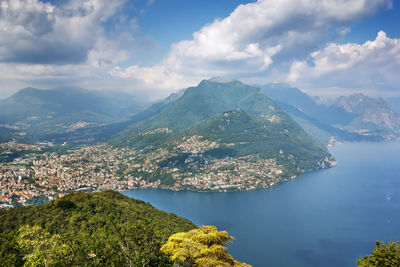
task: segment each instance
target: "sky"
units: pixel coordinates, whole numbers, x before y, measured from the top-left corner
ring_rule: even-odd
[[[219,76],[240,80],[248,84],[287,83],[313,95],[331,96],[362,92],[372,96],[400,96],[400,0],[260,0],[256,1],[232,0],[112,0],[0,0],[0,98],[7,97],[24,87],[49,88],[70,85],[96,90],[123,91],[151,100],[162,98],[177,90],[198,84],[201,80]]]

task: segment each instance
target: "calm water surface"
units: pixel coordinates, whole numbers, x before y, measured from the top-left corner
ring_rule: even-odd
[[[257,266],[354,266],[357,259],[366,254],[374,248],[376,239],[387,241],[400,239],[400,143],[349,143],[332,148],[331,153],[335,156],[338,163],[337,167],[308,174],[290,182],[269,189],[247,192],[219,193],[176,192],[161,190],[138,190],[123,192],[128,196],[149,202],[155,207],[189,219],[199,225],[215,225],[221,230],[226,230],[237,239],[229,247],[229,252],[238,260]]]

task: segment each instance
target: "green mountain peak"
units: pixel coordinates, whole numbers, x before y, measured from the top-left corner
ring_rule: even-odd
[[[187,88],[181,97],[170,103],[158,113],[142,121],[133,124],[118,134],[113,140],[113,144],[119,146],[130,145],[142,153],[139,160],[147,165],[135,174],[144,177],[159,184],[160,187],[173,189],[210,190],[224,191],[229,190],[245,190],[268,187],[293,178],[307,171],[331,166],[332,158],[327,150],[316,143],[285,113],[269,98],[258,89],[238,81],[220,82],[214,78],[210,80],[203,80],[198,86]],[[144,173],[143,169],[150,169],[150,173]]]

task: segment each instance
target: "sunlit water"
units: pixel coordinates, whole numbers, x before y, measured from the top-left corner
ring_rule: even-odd
[[[155,207],[189,219],[199,225],[215,225],[220,229],[226,230],[237,239],[229,247],[229,252],[238,260],[257,266],[354,266],[357,259],[374,249],[376,239],[387,241],[400,239],[400,143],[349,143],[332,148],[331,152],[336,158],[338,166],[327,170],[323,170],[305,175],[295,180],[270,189],[246,192],[221,193],[176,192],[161,190],[138,190],[123,192],[128,196],[149,202]]]

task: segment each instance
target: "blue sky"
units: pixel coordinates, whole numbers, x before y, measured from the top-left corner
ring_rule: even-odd
[[[400,11],[399,2],[396,3],[395,2],[392,9],[383,10],[371,17],[352,24],[350,26],[352,29],[351,33],[346,36],[345,41],[349,42],[353,42],[362,43],[368,40],[375,38],[377,32],[381,30],[385,31],[389,36],[394,37],[400,37]]]
[[[400,29],[399,2],[394,0],[283,0],[279,1],[269,0],[248,1],[232,0],[59,0],[48,1],[32,0],[1,0],[0,5],[0,97],[6,97],[26,86],[48,88],[64,85],[80,86],[90,89],[124,91],[156,99],[182,88],[195,85],[203,79],[220,76],[238,79],[251,84],[262,84],[272,82],[285,82],[312,94],[330,96],[360,92],[375,96],[400,96],[400,78],[397,73],[400,68]]]
[[[155,64],[167,54],[171,44],[177,41],[191,39],[193,33],[201,28],[208,23],[210,23],[218,18],[223,18],[227,16],[239,5],[249,3],[255,1],[225,0],[214,1],[212,0],[204,0],[200,1],[196,0],[160,0],[154,2],[149,8],[141,7],[147,11],[138,14],[138,21],[140,25],[140,33],[150,37],[156,41],[158,45],[156,50],[148,54],[153,54],[151,59],[146,58],[142,59],[140,63],[147,65]],[[146,5],[147,1],[141,1]]]

